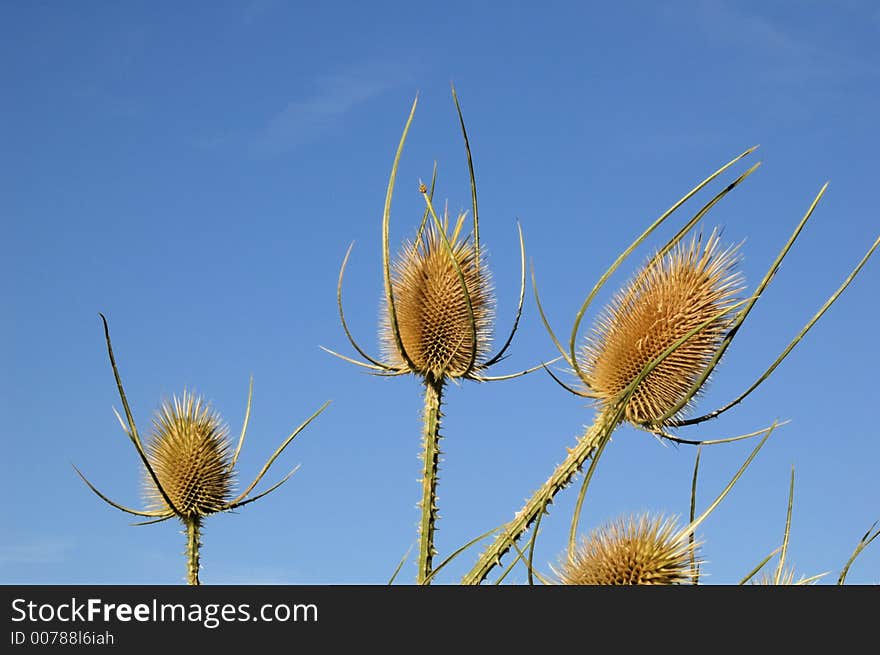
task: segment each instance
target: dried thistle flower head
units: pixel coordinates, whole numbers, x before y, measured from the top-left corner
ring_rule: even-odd
[[[644,514],[637,517],[628,517],[619,519],[594,530],[581,544],[570,557],[566,556],[561,562],[558,576],[561,583],[567,585],[663,585],[686,584],[693,582],[693,571],[687,534],[678,530],[674,520],[658,516],[654,517]]]
[[[802,586],[815,584],[818,580],[826,575],[825,573],[809,577],[801,576],[797,581],[795,578],[794,567],[775,572],[776,573],[765,572],[750,582],[751,585],[766,586]]]
[[[483,253],[478,257],[472,238],[460,236],[464,217],[461,216],[451,234],[444,235],[434,223],[428,223],[414,242],[406,242],[395,263],[392,284],[397,321],[402,345],[414,368],[413,372],[437,380],[447,377],[463,377],[477,369],[489,353],[494,307],[494,299],[489,271],[483,263]],[[382,313],[381,341],[387,357],[395,368],[406,368],[405,359],[396,342],[386,301]]]
[[[737,248],[720,249],[718,234],[714,230],[705,242],[695,237],[688,243],[680,243],[663,256],[653,258],[614,299],[601,315],[581,352],[581,366],[592,394],[604,403],[611,403],[636,379],[644,368],[692,331],[709,321],[708,325],[689,338],[660,363],[638,386],[625,407],[625,419],[636,424],[657,424],[670,411],[693,398],[692,388],[711,361],[731,325],[731,316],[723,312],[736,304],[736,296],[742,289],[742,276],[734,270],[738,260]]]
[[[232,495],[233,479],[231,447],[228,428],[204,400],[185,390],[182,396],[163,403],[153,418],[153,431],[146,450],[150,462],[162,487],[181,517],[200,517],[224,510]],[[171,511],[149,474],[146,479],[148,501],[156,510]]]
[[[777,585],[784,586],[788,586],[795,585],[794,578],[794,569],[788,569],[780,573],[778,582],[774,573],[764,572],[759,577],[752,581],[752,585],[767,586],[773,586]]]

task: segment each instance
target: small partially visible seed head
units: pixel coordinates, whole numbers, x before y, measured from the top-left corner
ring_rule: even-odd
[[[770,586],[797,586],[805,583],[805,578],[803,575],[796,583],[795,578],[794,568],[789,568],[782,571],[778,583],[776,580],[776,572],[765,572],[755,579],[751,581],[751,585]],[[809,581],[808,584],[813,584],[814,581]]]
[[[690,560],[690,547],[687,536],[678,531],[674,520],[658,516],[645,515],[622,518],[596,529],[585,538],[570,558],[566,556],[562,559],[558,573],[559,581],[566,585],[664,585],[689,584],[693,582],[693,572]]]
[[[148,458],[162,487],[181,518],[196,518],[223,510],[230,497],[233,484],[233,473],[230,469],[231,459],[228,429],[216,412],[201,398],[184,390],[182,397],[164,402],[154,416],[152,433],[146,449]],[[153,507],[164,511],[171,511],[149,474],[146,483],[147,498]]]
[[[476,340],[461,279],[443,241],[442,232],[432,223],[428,224],[417,242],[406,242],[394,265],[392,284],[397,322],[403,347],[414,366],[412,372],[436,379],[444,377],[461,377],[478,368],[489,352],[494,311],[494,300],[489,273],[482,252],[478,268],[475,248],[470,237],[460,238],[460,225],[448,236],[455,260],[462,273],[472,309]],[[382,311],[381,343],[388,359],[396,367],[407,368],[403,355],[399,350],[392,329],[388,308],[385,302]]]
[[[600,317],[582,350],[579,364],[590,390],[606,405],[615,401],[650,363],[690,332],[714,317],[719,316],[686,341],[662,361],[638,386],[625,407],[625,419],[636,424],[654,423],[683,401],[690,402],[695,394],[688,395],[689,390],[697,382],[730,328],[732,316],[723,312],[736,304],[736,296],[743,288],[741,275],[734,270],[738,260],[737,248],[720,249],[718,236],[714,230],[703,246],[701,237],[677,245],[664,256],[643,268],[626,287],[619,292]]]

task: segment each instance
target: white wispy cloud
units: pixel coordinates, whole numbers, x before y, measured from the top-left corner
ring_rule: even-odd
[[[258,155],[274,155],[282,153],[316,137],[339,125],[343,118],[355,108],[405,80],[409,76],[405,70],[385,62],[370,62],[345,71],[319,77],[313,85],[311,92],[291,101],[272,116],[260,130],[250,139],[249,148],[252,153]]]
[[[241,10],[242,14],[242,18],[245,24],[250,24],[255,22],[268,15],[280,6],[279,0],[250,0],[243,5]]]
[[[24,543],[0,545],[0,565],[45,564],[62,562],[66,559],[69,552],[73,547],[73,543],[68,540],[47,538]]]
[[[774,21],[758,11],[747,9],[744,5],[726,0],[704,0],[698,4],[694,14],[699,24],[713,39],[721,41],[725,45],[738,46],[742,51],[762,58],[764,79],[769,82],[790,85],[797,85],[830,79],[842,81],[867,75],[877,76],[877,69],[863,61],[814,42]]]

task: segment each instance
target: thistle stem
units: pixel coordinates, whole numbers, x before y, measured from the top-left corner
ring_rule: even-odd
[[[186,552],[187,560],[187,581],[189,585],[200,585],[199,574],[200,563],[199,558],[199,551],[201,544],[201,534],[202,520],[199,516],[183,519],[186,528],[187,542]]]
[[[582,468],[584,464],[610,436],[616,426],[610,413],[600,413],[592,425],[587,429],[574,448],[568,450],[568,455],[548,479],[532,496],[510,522],[506,524],[495,540],[480,556],[474,567],[462,579],[463,585],[479,585],[520,537],[528,530],[531,525],[546,509],[552,502],[554,496],[568,485]]]
[[[425,584],[432,571],[432,558],[435,553],[434,542],[435,524],[438,518],[436,498],[437,477],[440,451],[439,447],[442,397],[444,381],[442,377],[438,379],[425,379],[425,397],[423,419],[423,487],[421,505],[421,517],[419,525],[419,540],[417,584]]]

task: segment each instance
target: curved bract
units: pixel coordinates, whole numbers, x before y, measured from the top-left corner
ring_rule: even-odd
[[[504,358],[519,325],[525,297],[525,250],[522,229],[517,221],[521,267],[520,294],[511,331],[496,355],[489,355],[494,319],[494,300],[490,272],[480,261],[486,257],[479,239],[479,218],[472,155],[460,105],[453,87],[453,97],[463,135],[470,179],[472,207],[472,228],[468,233],[464,229],[466,214],[460,214],[452,226],[448,217],[439,218],[433,204],[437,173],[435,163],[430,186],[421,183],[419,191],[425,201],[425,211],[415,237],[402,245],[396,261],[392,261],[390,245],[390,213],[399,164],[418,102],[416,96],[406,121],[391,169],[382,220],[382,252],[384,292],[380,325],[380,337],[384,358],[371,357],[358,343],[348,328],[342,302],[343,278],[354,245],[349,246],[342,263],[337,288],[337,302],[342,326],[347,338],[362,360],[353,359],[322,346],[328,353],[381,375],[393,376],[411,374],[436,380],[461,378],[484,382],[511,379],[536,371],[541,365],[508,375],[486,376],[483,372]]]

